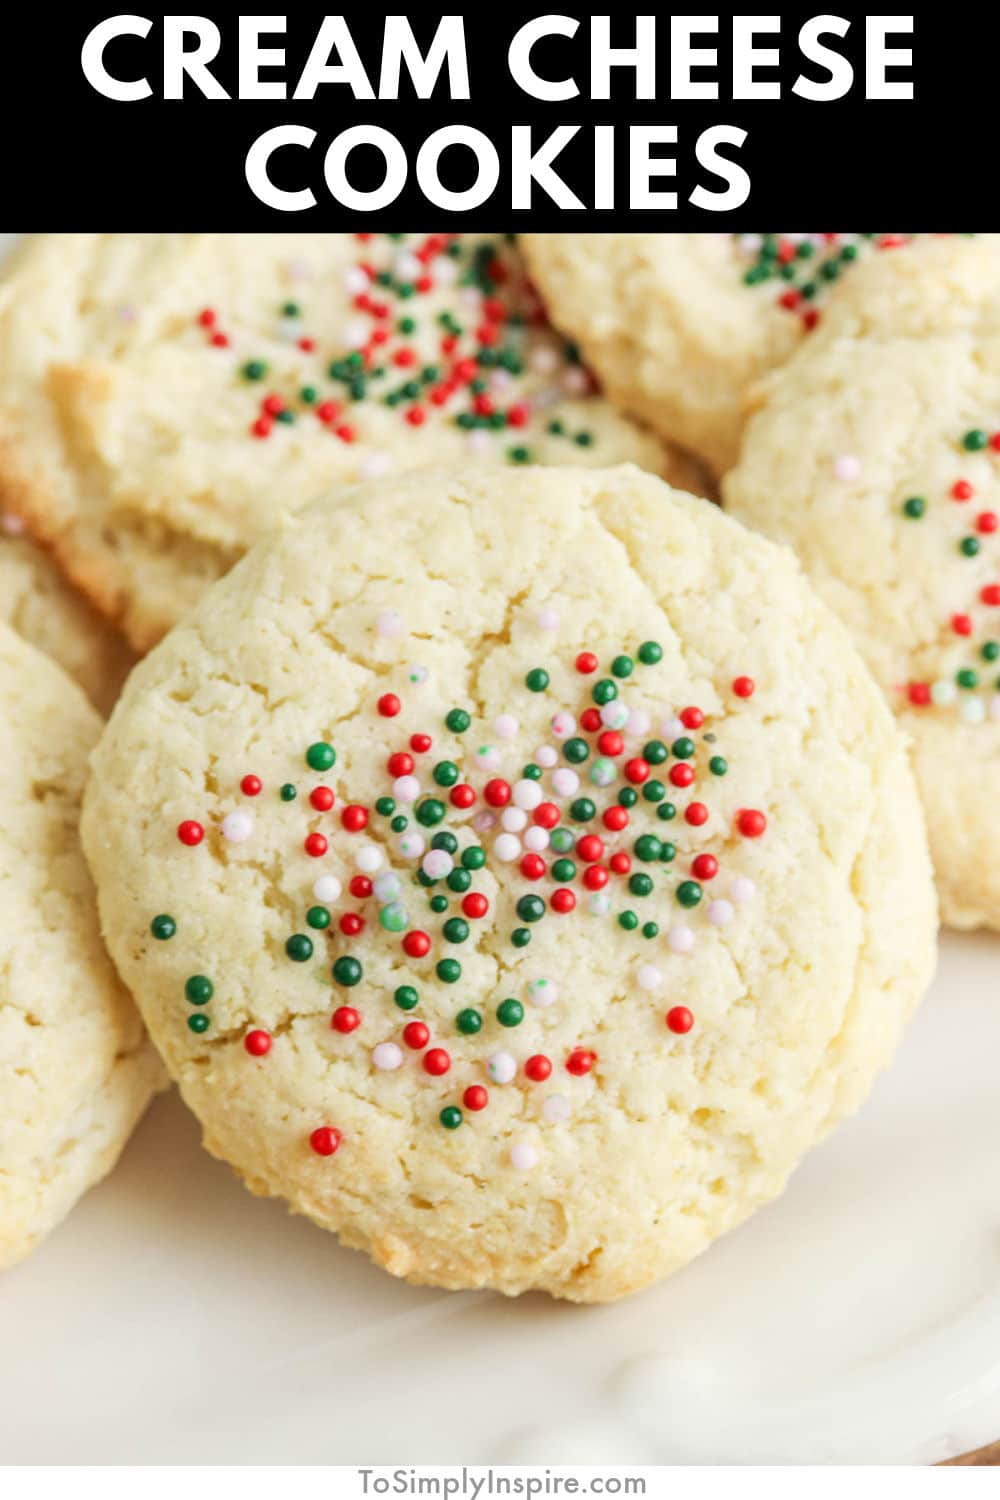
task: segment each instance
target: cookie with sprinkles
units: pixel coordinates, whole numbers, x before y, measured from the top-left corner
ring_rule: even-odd
[[[538,1288],[581,1301],[615,1298],[675,1269],[781,1189],[799,1156],[859,1101],[890,1054],[932,968],[935,909],[923,823],[899,731],[844,630],[811,593],[789,554],[634,467],[402,475],[314,504],[257,546],[135,672],[95,758],[83,829],[111,950],[213,1152],[231,1163],[254,1191],[278,1195],[399,1276],[449,1287]]]
[[[740,518],[794,547],[820,591],[844,619],[912,741],[915,768],[925,804],[944,920],[955,927],[1000,926],[1000,813],[1000,414],[1000,264],[988,246],[957,240],[912,247],[863,268],[832,309],[828,325],[770,382],[747,430],[741,461],[726,482],[726,502]]]
[[[23,524],[12,516],[0,515],[0,618],[31,643],[48,654],[79,683],[100,712],[109,713],[134,658],[119,633],[67,582],[53,560],[24,534]]]
[[[62,1220],[82,1194],[110,1170],[156,1088],[166,1083],[160,1063],[101,943],[95,894],[79,843],[78,821],[89,750],[100,732],[100,720],[77,686],[48,658],[0,622],[0,990],[0,1269],[22,1259]]]
[[[523,235],[520,241],[530,269],[558,327],[578,342],[612,398],[660,433],[696,454],[719,476],[736,461],[748,397],[755,383],[785,360],[822,321],[833,291],[851,279],[855,266],[883,252],[893,252],[919,236],[892,234],[556,234]]]
[[[21,515],[100,610],[120,622],[136,649],[145,651],[262,533],[334,485],[427,465],[609,464],[628,459],[689,486],[693,469],[604,402],[576,349],[550,328],[515,247],[504,236],[368,233],[321,235],[48,236],[33,241],[19,254],[0,290],[0,506]]]

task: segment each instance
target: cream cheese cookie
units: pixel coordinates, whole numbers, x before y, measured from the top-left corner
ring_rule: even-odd
[[[256,1193],[278,1195],[400,1277],[449,1287],[538,1288],[579,1301],[611,1299],[676,1269],[781,1189],[800,1155],[863,1098],[932,972],[936,912],[922,817],[900,733],[843,628],[809,591],[791,554],[632,468],[405,475],[312,505],[254,550],[134,672],[96,755],[83,829],[110,949],[213,1152],[232,1164]]]
[[[838,298],[825,327],[759,393],[760,409],[748,426],[740,463],[725,483],[726,503],[741,519],[794,547],[823,596],[843,618],[913,742],[914,763],[924,799],[944,918],[951,926],[1000,926],[1000,655],[1000,263],[989,248],[969,240],[915,246],[864,268]]]
[[[520,240],[531,271],[557,326],[579,343],[613,400],[697,455],[719,476],[735,462],[749,387],[769,370],[781,364],[823,318],[829,290],[875,250],[894,250],[914,236],[821,234],[555,234],[523,235]]]
[[[155,1088],[163,1084],[162,1071],[135,1010],[101,944],[93,886],[79,846],[78,819],[89,750],[98,737],[100,721],[79,690],[54,663],[0,623],[0,1109],[0,1268],[25,1256],[69,1211],[80,1196],[110,1170]]]
[[[0,290],[0,503],[22,515],[99,609],[120,622],[137,650],[147,649],[288,507],[294,510],[335,484],[431,464],[607,463],[628,459],[660,472],[672,462],[657,439],[633,426],[600,397],[575,352],[547,326],[515,250],[500,236],[338,235],[47,236],[29,243],[15,258]],[[692,466],[670,471],[687,484]]]
[[[0,515],[0,619],[15,628],[24,638],[55,659],[84,690],[100,712],[109,713],[134,658],[120,635],[67,583],[51,558],[21,533],[22,525],[13,518]]]

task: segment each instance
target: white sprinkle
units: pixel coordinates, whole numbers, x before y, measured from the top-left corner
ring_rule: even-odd
[[[511,1147],[509,1155],[511,1165],[518,1170],[532,1170],[538,1163],[538,1153],[534,1146],[526,1142],[518,1142]]]
[[[344,274],[344,288],[351,295],[359,295],[368,291],[369,287],[369,278],[366,272],[359,266],[351,266]]]
[[[410,804],[416,800],[420,793],[420,783],[417,777],[412,774],[408,774],[395,779],[392,786],[393,796],[399,801]]]
[[[332,905],[339,899],[342,888],[341,883],[335,876],[327,874],[319,877],[313,885],[313,894],[318,902],[328,905]]]
[[[519,833],[524,830],[528,823],[527,813],[519,807],[507,807],[501,815],[501,822],[504,829],[511,833]]]
[[[679,718],[675,715],[665,717],[661,724],[661,732],[666,738],[671,740],[685,735],[686,731],[685,727]]]
[[[510,740],[516,737],[519,729],[519,722],[516,717],[508,713],[503,713],[497,717],[494,723],[494,731],[499,739]]]
[[[529,982],[527,989],[529,1001],[537,1008],[546,1009],[555,1003],[558,998],[559,992],[558,985],[552,980],[545,978],[540,978]]]
[[[374,479],[383,476],[392,468],[393,458],[391,454],[382,450],[375,450],[365,456],[359,468],[360,477],[364,479]]]
[[[457,278],[459,273],[458,266],[452,258],[447,256],[437,256],[428,269],[436,284],[443,286],[453,284]]]
[[[940,679],[932,684],[931,692],[932,701],[939,706],[947,706],[953,703],[957,696],[957,685],[949,679]]]
[[[543,630],[548,631],[554,631],[558,629],[560,622],[560,615],[554,608],[546,607],[539,612],[537,619],[538,627]]]
[[[237,810],[230,813],[224,818],[221,826],[224,837],[231,842],[238,844],[245,842],[252,836],[254,829],[254,821],[252,815],[242,810]]]
[[[379,1070],[386,1071],[392,1071],[398,1069],[403,1063],[403,1054],[401,1048],[393,1042],[384,1042],[375,1046],[371,1054],[374,1067]]]
[[[517,1065],[515,1058],[509,1053],[505,1051],[498,1051],[487,1059],[486,1068],[489,1078],[495,1083],[502,1085],[510,1083],[516,1075]]]
[[[422,665],[412,665],[407,668],[407,673],[408,681],[417,686],[421,686],[427,681],[430,674],[428,669]]]
[[[719,898],[710,902],[706,912],[709,922],[716,926],[721,927],[728,925],[732,921],[734,914],[733,905],[727,900]]]
[[[484,455],[492,452],[496,445],[494,439],[488,431],[481,429],[474,429],[467,434],[466,441],[467,446],[477,455]]]
[[[849,454],[838,455],[834,462],[833,467],[834,477],[841,482],[854,482],[861,474],[861,464],[856,456]]]
[[[562,384],[565,391],[571,395],[583,395],[587,393],[589,386],[588,378],[585,371],[578,366],[571,366],[564,373],[562,377]]]
[[[752,900],[756,892],[755,883],[749,877],[739,876],[733,879],[730,886],[730,896],[733,902],[738,905],[743,905]]]
[[[397,848],[403,857],[409,859],[419,859],[423,854],[425,847],[425,842],[422,836],[413,830],[401,835],[397,843]]]
[[[552,787],[557,796],[565,798],[574,795],[579,788],[580,784],[578,774],[569,767],[561,767],[552,773]]]
[[[628,715],[626,729],[629,734],[637,737],[644,736],[648,733],[651,727],[651,720],[649,714],[641,708],[633,708]]]
[[[542,1104],[542,1113],[545,1120],[549,1123],[562,1123],[570,1117],[570,1104],[566,1097],[557,1093],[547,1095]]]
[[[970,725],[977,725],[982,724],[985,718],[985,705],[982,699],[978,697],[967,697],[962,700],[960,710],[962,721]]]
[[[499,751],[495,747],[487,746],[482,746],[477,752],[477,756],[479,763],[484,769],[492,771],[498,769],[501,763],[501,756]]]
[[[496,825],[496,817],[492,812],[486,811],[482,811],[476,815],[473,821],[473,827],[476,831],[481,833],[491,831]]]
[[[592,915],[600,917],[606,916],[610,910],[610,898],[607,892],[602,891],[591,894],[588,900],[588,909]]]
[[[694,932],[685,925],[679,925],[670,928],[667,934],[667,943],[672,952],[679,954],[687,954],[694,948]]]
[[[368,336],[369,326],[363,319],[351,319],[342,327],[340,338],[342,343],[350,349],[357,349],[364,345]]]
[[[547,374],[555,371],[559,363],[559,357],[556,350],[552,346],[543,344],[533,349],[529,357],[529,364],[536,373]]]
[[[542,790],[537,781],[530,778],[523,778],[514,784],[512,796],[515,807],[529,811],[534,810],[543,800]]]
[[[450,874],[455,865],[452,858],[445,849],[432,849],[424,855],[421,867],[426,875],[435,880],[443,878]]]
[[[291,281],[302,282],[313,280],[313,270],[311,264],[303,258],[294,258],[285,263],[285,272]],[[366,275],[365,280],[365,288],[368,284],[368,279]]]
[[[396,256],[395,267],[397,276],[405,281],[410,281],[421,275],[423,266],[410,251],[404,250]]]
[[[496,839],[493,848],[497,859],[504,863],[509,863],[515,861],[521,853],[521,842],[513,833],[502,833]]]
[[[536,750],[534,760],[544,769],[550,769],[558,763],[558,753],[553,746],[543,745]]]
[[[391,609],[380,612],[376,620],[376,630],[379,635],[388,638],[398,637],[405,632],[405,624],[401,615],[396,611]]]
[[[545,828],[538,826],[532,826],[525,831],[523,842],[526,849],[532,852],[543,852],[550,844],[550,834]]]
[[[396,900],[400,894],[402,888],[402,884],[399,878],[394,872],[387,871],[374,882],[373,890],[377,900],[381,903],[388,904]]]
[[[642,964],[638,970],[636,976],[639,986],[648,991],[654,991],[660,988],[663,982],[662,972],[653,964]]]
[[[362,872],[369,875],[375,874],[381,867],[384,861],[384,857],[381,850],[373,844],[364,844],[355,852],[355,865]]]
[[[601,722],[608,728],[615,730],[622,730],[628,724],[629,712],[625,704],[618,698],[602,706],[600,713]]]
[[[551,729],[556,738],[562,739],[572,735],[576,728],[576,718],[569,712],[560,712],[553,716],[551,723]]]

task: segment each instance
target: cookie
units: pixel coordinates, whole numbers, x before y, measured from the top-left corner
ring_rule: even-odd
[[[155,1088],[162,1085],[162,1071],[135,1010],[101,944],[93,886],[79,846],[78,819],[89,750],[99,735],[100,721],[79,690],[54,663],[0,623],[0,888],[0,1268],[19,1260],[62,1220],[80,1196],[110,1170]]]
[[[575,352],[547,327],[515,251],[501,237],[304,235],[51,236],[32,241],[16,258],[0,292],[0,503],[24,517],[100,610],[120,622],[136,649],[145,650],[276,520],[339,483],[429,464],[609,463],[628,458],[657,471],[671,464],[662,446],[602,401]]]
[[[1000,684],[1000,290],[1000,265],[988,248],[970,240],[917,246],[864,268],[838,298],[827,324],[761,392],[761,407],[748,426],[740,464],[725,483],[726,503],[739,518],[794,547],[821,594],[845,621],[913,743],[914,762],[925,805],[944,918],[953,927],[1000,926],[1000,813]]]
[[[121,636],[66,583],[55,564],[43,550],[20,534],[22,527],[12,519],[0,516],[0,618],[25,638],[52,657],[81,686],[101,713],[109,713],[120,691],[121,685],[134,659]]]
[[[538,1288],[582,1302],[615,1298],[675,1269],[781,1189],[799,1156],[863,1098],[932,972],[936,913],[922,818],[898,730],[844,630],[809,591],[791,554],[747,533],[713,508],[631,468],[406,475],[314,504],[257,547],[135,671],[95,757],[83,831],[110,949],[213,1152],[233,1164],[255,1193],[279,1195],[398,1276],[448,1287]]]
[[[748,389],[769,370],[783,363],[824,315],[830,289],[877,249],[894,250],[913,235],[570,234],[523,235],[520,240],[530,269],[557,326],[579,343],[613,400],[700,457],[719,476],[736,461]]]

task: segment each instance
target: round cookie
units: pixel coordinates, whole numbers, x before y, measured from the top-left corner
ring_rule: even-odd
[[[0,289],[0,502],[24,517],[96,606],[120,622],[137,650],[146,650],[287,508],[296,509],[336,484],[433,463],[606,463],[629,459],[658,471],[672,462],[657,439],[638,429],[601,399],[576,353],[547,326],[514,247],[496,236],[306,235],[47,236],[31,241],[15,257]],[[687,482],[691,465],[670,472]]]
[[[736,461],[749,387],[769,370],[782,363],[823,318],[829,289],[876,249],[896,249],[913,235],[556,234],[523,235],[520,240],[530,269],[557,326],[577,340],[614,401],[699,456],[719,476]]]
[[[20,534],[22,527],[12,518],[0,516],[0,618],[25,638],[52,657],[81,686],[101,713],[108,713],[115,702],[133,659],[121,636],[68,585],[46,552]]]
[[[925,806],[944,919],[953,927],[1000,926],[1000,813],[1000,486],[1000,264],[988,247],[967,240],[917,246],[864,268],[844,291],[823,330],[760,391],[761,408],[748,425],[740,464],[725,483],[726,502],[738,517],[794,547],[822,595],[844,619],[908,733]]]
[[[154,1090],[163,1084],[162,1071],[138,1017],[101,944],[93,886],[79,846],[78,819],[89,750],[99,735],[100,721],[77,687],[46,657],[0,623],[0,888],[0,1269],[25,1256],[69,1211],[79,1197],[110,1170]]]
[[[809,591],[791,554],[751,535],[709,506],[631,468],[405,475],[312,505],[252,552],[134,672],[95,759],[83,830],[110,948],[213,1152],[233,1164],[254,1192],[279,1195],[399,1276],[449,1287],[540,1288],[581,1302],[614,1298],[675,1269],[781,1189],[799,1156],[864,1097],[933,969],[935,906],[922,819],[900,734],[842,627]],[[150,935],[164,915],[177,927],[169,943]]]

